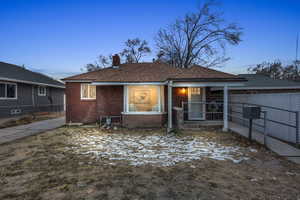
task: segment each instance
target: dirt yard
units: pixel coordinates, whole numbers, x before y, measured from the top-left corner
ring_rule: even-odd
[[[56,113],[50,113],[44,112],[46,113],[38,113],[30,114],[19,117],[3,119],[0,119],[0,129],[5,128],[21,125],[29,124],[34,122],[51,119],[52,119],[65,116],[64,112]]]
[[[94,128],[70,128],[64,127],[35,136],[30,137],[8,144],[0,145],[0,199],[49,199],[53,200],[66,199],[126,199],[130,200],[141,199],[214,199],[218,200],[227,199],[241,199],[300,200],[300,166],[278,157],[257,144],[250,144],[244,139],[234,134],[220,132],[215,130],[192,132],[186,131],[174,136],[166,136],[163,130],[131,130],[122,129],[114,131],[101,130]]]

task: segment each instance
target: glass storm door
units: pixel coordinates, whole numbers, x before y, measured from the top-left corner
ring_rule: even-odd
[[[201,102],[205,102],[205,88],[193,87],[189,88],[188,89],[188,119],[191,120],[204,120],[205,118],[205,104]]]

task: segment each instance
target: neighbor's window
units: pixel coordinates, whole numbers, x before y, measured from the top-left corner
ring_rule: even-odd
[[[46,96],[46,87],[39,86],[38,89],[38,96]]]
[[[81,99],[96,99],[96,86],[89,84],[81,84]]]
[[[17,97],[17,86],[16,84],[6,83],[0,83],[0,99],[16,99]]]
[[[126,112],[162,112],[163,110],[163,88],[160,86],[155,86],[147,85],[145,86],[127,86],[127,99]]]

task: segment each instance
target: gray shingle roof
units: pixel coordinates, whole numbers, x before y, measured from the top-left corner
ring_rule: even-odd
[[[291,88],[299,87],[300,89],[300,82],[291,81],[287,80],[276,80],[264,75],[258,74],[238,74],[239,77],[247,79],[248,81],[244,83],[244,86],[237,86],[233,88],[246,88],[244,87],[251,88],[287,88],[288,90],[289,86]]]
[[[57,87],[64,87],[64,84],[47,76],[40,73],[34,72],[31,71],[19,66],[7,63],[1,62],[0,63],[0,81],[1,79],[3,80],[10,79],[22,82],[28,83],[45,85]]]

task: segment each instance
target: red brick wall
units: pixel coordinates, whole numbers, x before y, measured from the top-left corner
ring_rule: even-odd
[[[172,101],[173,107],[182,107],[182,102],[187,102],[188,100],[188,88],[184,87],[186,88],[173,88],[172,91],[172,97],[173,97]],[[184,93],[182,89],[185,89],[185,91]]]
[[[113,115],[121,115],[121,112],[123,112],[123,86],[97,86],[96,96],[96,100],[80,100],[80,83],[67,83],[66,86],[66,119],[67,123],[73,122],[74,123],[91,123],[96,121],[100,116]],[[161,127],[166,121],[166,114],[160,114],[156,115],[123,115],[122,118],[124,126],[129,127]],[[166,103],[165,108],[167,112],[167,91],[165,91],[165,101]]]
[[[113,115],[121,115],[121,112],[123,112],[123,106],[124,102],[123,97],[123,86],[97,86],[97,106],[98,116]]]
[[[165,114],[159,114],[155,115],[123,115],[122,118],[123,125],[124,127],[133,128],[139,127],[141,128],[157,127],[161,127],[166,123],[166,119],[167,115]]]
[[[80,95],[81,83],[68,83],[67,81],[66,86],[66,122],[69,123],[86,123],[95,122],[97,118],[96,100],[82,100],[80,99]]]

